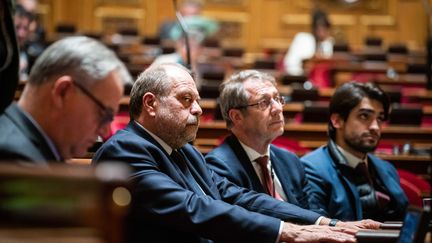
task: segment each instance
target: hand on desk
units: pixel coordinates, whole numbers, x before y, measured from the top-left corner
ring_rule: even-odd
[[[285,222],[283,228],[280,240],[282,242],[312,242],[310,243],[319,242],[356,242],[355,236],[356,230],[348,228],[311,225],[297,225]]]
[[[355,229],[359,230],[362,229],[378,229],[380,228],[382,223],[373,220],[367,219],[363,220],[357,221],[350,221],[346,222],[340,221],[337,222],[336,226],[341,227]]]

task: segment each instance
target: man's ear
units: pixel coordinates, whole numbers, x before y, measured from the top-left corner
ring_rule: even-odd
[[[69,76],[61,76],[56,79],[53,84],[51,91],[51,97],[53,101],[53,104],[57,107],[63,107],[65,99],[67,98],[68,91],[70,91],[73,85],[73,81],[71,77]]]
[[[144,94],[142,100],[142,111],[146,111],[149,115],[154,117],[156,115],[156,111],[158,106],[158,101],[153,93],[148,92]]]
[[[331,124],[332,122],[333,127],[337,129],[342,127],[344,123],[344,121],[342,117],[338,114],[336,113],[332,113],[334,114],[331,114],[330,118]]]
[[[242,123],[243,119],[243,113],[238,109],[231,109],[228,111],[228,115],[233,124],[233,125],[237,125]]]

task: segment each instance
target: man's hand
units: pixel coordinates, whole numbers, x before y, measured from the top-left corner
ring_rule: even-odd
[[[354,236],[357,231],[352,229],[346,228],[335,227],[312,225],[305,225],[305,226],[288,223],[284,222],[282,233],[279,241],[286,242],[312,242],[310,243],[319,242],[356,242],[355,236]]]
[[[379,229],[382,223],[373,220],[367,219],[366,220],[354,221],[346,221],[348,222],[338,221],[336,224],[336,226],[341,227],[359,230],[362,229]],[[321,225],[329,225],[330,219],[325,217],[318,223]]]
[[[379,229],[382,223],[373,220],[367,219],[366,220],[354,221],[350,221],[346,222],[338,221],[336,225],[336,226],[360,230],[361,229]]]

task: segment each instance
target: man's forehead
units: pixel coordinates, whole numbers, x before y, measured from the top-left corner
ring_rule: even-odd
[[[252,93],[258,93],[256,92],[272,89],[270,90],[276,89],[272,82],[265,80],[258,79],[254,78],[249,78],[244,82],[244,86],[246,90]]]
[[[353,111],[368,111],[376,113],[383,113],[384,111],[382,103],[377,100],[367,98],[363,98],[359,104],[355,107],[354,107]]]

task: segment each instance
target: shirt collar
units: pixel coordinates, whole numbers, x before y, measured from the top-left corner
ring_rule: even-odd
[[[364,157],[366,158],[360,158],[345,150],[341,147],[338,145],[336,145],[339,150],[343,155],[346,159],[347,165],[353,168],[357,168],[356,167],[359,163],[364,162],[367,164],[367,156]]]
[[[20,107],[18,106],[21,111],[28,120],[35,126],[38,131],[42,136],[53,154],[57,162],[58,161],[62,161],[62,159],[60,154],[57,148],[54,143],[44,131],[40,126],[36,120],[26,111]]]
[[[158,136],[151,132],[139,123],[136,121],[134,121],[137,125],[143,129],[153,137],[163,148],[170,156],[171,154],[173,149],[165,142],[160,138]]]
[[[258,158],[264,156],[268,156],[270,159],[270,144],[269,146],[266,153],[265,154],[261,154],[257,152],[257,151],[246,145],[240,141],[239,142],[241,146],[242,146],[245,151],[247,155],[250,160],[250,161],[254,161]]]

